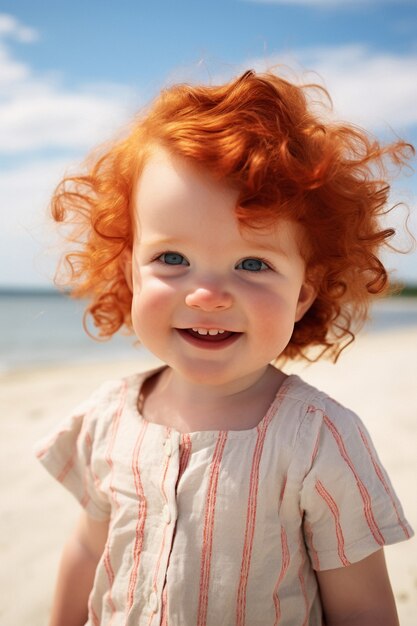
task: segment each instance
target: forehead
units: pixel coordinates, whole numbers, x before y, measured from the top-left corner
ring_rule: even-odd
[[[234,208],[237,203],[239,193],[238,189],[222,181],[215,180],[211,174],[202,167],[188,159],[172,154],[160,147],[152,148],[151,153],[145,164],[136,186],[135,200],[136,210],[139,215],[150,206],[155,211],[159,209],[174,207],[178,210],[182,206],[187,207],[190,202],[193,206],[214,205],[220,202],[224,205],[228,204]]]
[[[160,238],[193,239],[203,244],[208,244],[209,236],[215,230],[218,244],[228,246],[233,241],[247,242],[261,248],[279,248],[285,253],[292,253],[299,237],[299,226],[286,220],[278,219],[274,225],[256,229],[242,226],[235,215],[240,191],[231,185],[215,179],[207,170],[188,159],[170,154],[167,150],[158,147],[152,151],[137,182],[135,193],[135,219],[142,242]]]

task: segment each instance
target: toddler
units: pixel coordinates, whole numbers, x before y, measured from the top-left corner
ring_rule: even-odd
[[[413,535],[362,421],[353,413],[294,375],[287,375],[276,365],[295,358],[337,357],[366,318],[370,299],[388,290],[387,273],[378,255],[394,231],[379,224],[388,200],[387,162],[403,165],[413,149],[401,140],[385,148],[357,127],[321,119],[312,100],[315,86],[297,86],[274,74],[249,72],[220,87],[179,85],[168,88],[133,123],[128,133],[96,153],[83,173],[63,179],[52,200],[53,218],[64,223],[73,248],[66,254],[67,281],[76,297],[89,297],[88,312],[102,337],[109,337],[125,325],[164,365],[102,386],[84,405],[78,407],[58,431],[40,443],[37,454],[42,463],[80,502],[84,510],[64,550],[49,626],[299,626],[338,625],[395,626],[398,622],[382,547]]]

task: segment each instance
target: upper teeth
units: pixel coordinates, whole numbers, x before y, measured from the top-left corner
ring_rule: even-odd
[[[226,331],[219,329],[212,329],[196,328],[192,328],[193,331],[196,332],[201,335],[206,335],[208,334],[213,336],[218,334],[222,334]]]

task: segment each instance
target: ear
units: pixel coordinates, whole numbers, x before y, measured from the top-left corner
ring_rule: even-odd
[[[304,315],[313,303],[316,297],[317,293],[316,288],[312,282],[305,281],[302,286],[300,290],[299,296],[296,309],[295,322],[300,321]]]
[[[131,249],[124,249],[119,258],[120,266],[125,278],[127,284],[130,291],[133,293],[133,288],[132,251]]]

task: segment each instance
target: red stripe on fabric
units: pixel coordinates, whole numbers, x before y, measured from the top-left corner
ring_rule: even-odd
[[[162,600],[161,618],[161,622],[160,626],[168,626],[167,615],[167,593],[166,584],[163,589]]]
[[[290,561],[290,554],[288,546],[287,535],[285,530],[283,526],[281,526],[281,548],[282,558],[281,567],[278,579],[274,589],[274,593],[273,597],[275,608],[276,618],[273,626],[278,626],[281,615],[281,610],[279,596],[279,588],[284,578],[289,567]]]
[[[106,598],[111,612],[111,622],[116,612],[116,607],[113,600],[111,590],[112,592],[112,587],[114,580],[114,572],[111,565],[109,551],[107,548],[104,558],[104,564],[109,583],[108,593]]]
[[[205,626],[207,617],[209,588],[212,548],[216,503],[218,482],[221,462],[228,435],[227,431],[221,431],[218,436],[210,467],[207,493],[206,497],[201,559],[200,576],[200,585],[197,626]]]
[[[318,453],[320,440],[320,432],[319,432],[316,438],[316,439],[311,457],[311,463],[309,464],[313,465]],[[323,414],[323,410],[319,409],[313,405],[309,405],[307,412],[308,413],[315,413],[319,412],[322,416]]]
[[[72,449],[71,454],[69,458],[57,476],[57,481],[63,483],[67,475],[74,465],[76,454],[77,456],[77,443],[75,442]],[[51,441],[46,448],[44,448],[36,453],[37,459],[42,459],[46,455],[49,450],[51,446],[53,446],[60,437],[68,432],[64,429],[58,432]],[[83,427],[79,434],[80,439],[83,435],[85,440],[86,445],[90,448],[92,447],[92,442],[90,434],[87,431],[84,436]]]
[[[47,445],[43,448],[39,450],[37,450],[36,455],[37,458],[40,459],[48,453],[51,447],[53,447],[57,441],[62,435],[67,433],[67,429],[63,429],[59,431],[50,439],[49,438]]]
[[[252,461],[249,490],[245,535],[245,541],[243,550],[241,568],[239,585],[237,597],[236,618],[236,626],[244,626],[245,622],[246,604],[246,594],[254,537],[256,520],[257,502],[257,498],[259,482],[259,469],[265,440],[268,427],[273,417],[285,396],[282,389],[285,384],[281,387],[280,391],[265,417],[260,423],[257,428],[258,434]]]
[[[71,456],[66,463],[57,477],[57,480],[62,483],[63,483],[67,475],[74,465],[74,459],[76,452],[76,446],[74,446],[74,450],[71,455]]]
[[[344,538],[343,533],[340,522],[340,517],[339,510],[336,503],[333,499],[330,494],[319,480],[317,480],[315,486],[316,490],[326,503],[330,510],[333,516],[335,524],[335,528],[338,546],[338,554],[343,566],[351,565],[345,554],[344,549]]]
[[[49,442],[47,446],[41,449],[37,450],[35,454],[37,459],[42,459],[48,452],[55,442],[57,438],[56,436],[54,439]]]
[[[74,442],[73,448],[70,457],[64,466],[57,478],[58,481],[62,483],[65,479],[67,475],[74,465],[77,454],[77,443],[78,439],[84,439],[84,444],[91,449],[92,443],[91,437],[89,433],[85,431],[85,420],[84,420],[79,434],[76,442]],[[65,433],[65,430],[60,432]]]
[[[94,482],[95,487],[99,490],[101,487],[101,481],[99,477],[95,472],[91,471]]]
[[[116,608],[113,601],[111,593],[112,586],[115,578],[113,569],[111,564],[109,548],[106,547],[103,560],[108,580],[108,602],[112,615],[114,615]]]
[[[364,507],[364,514],[369,528],[375,540],[380,545],[385,545],[385,540],[376,522],[373,514],[371,498],[368,491],[359,476],[346,450],[342,437],[336,427],[325,414],[323,418],[325,424],[330,431],[335,440],[341,455],[354,476]]]
[[[91,468],[91,461],[90,458],[87,464],[84,471],[83,482],[83,486],[84,494],[80,501],[82,507],[86,508],[91,498],[89,492],[88,488],[89,482],[89,475],[92,475]],[[86,431],[84,438],[85,445],[90,451],[92,448],[92,441],[90,433]]]
[[[118,504],[113,485],[114,473],[114,468],[112,456],[122,412],[125,404],[127,388],[126,382],[124,382],[120,391],[118,407],[116,413],[113,417],[110,432],[109,442],[106,450],[105,459],[110,469],[110,482],[109,489],[112,494],[112,499],[116,506],[118,506]],[[104,563],[109,583],[108,596],[108,603],[112,612],[111,622],[113,618],[116,610],[112,597],[112,588],[115,577],[110,558],[109,541],[106,544],[104,555]]]
[[[112,495],[112,499],[116,507],[118,508],[119,504],[117,500],[117,495],[113,485],[114,471],[114,465],[112,456],[120,421],[121,415],[122,414],[126,398],[127,388],[127,383],[124,382],[121,390],[119,403],[117,411],[112,423],[108,445],[105,456],[105,459],[110,469],[110,482],[109,489]]]
[[[188,464],[191,454],[192,445],[191,438],[189,434],[181,434],[180,455],[179,468],[178,477],[178,481],[179,481],[185,470]]]
[[[93,625],[96,626],[100,626],[100,622],[98,617],[97,614],[92,606],[91,595],[88,602],[89,613],[90,614],[93,621]]]
[[[406,538],[410,538],[410,534],[407,528],[404,524],[400,516],[395,500],[394,496],[383,474],[382,468],[378,463],[371,449],[369,442],[361,428],[358,426],[359,433],[370,457],[372,463],[376,474],[383,486],[391,501],[397,517],[398,522],[402,529]]]
[[[127,612],[131,609],[134,599],[134,594],[136,587],[144,537],[144,529],[146,520],[147,508],[147,504],[141,479],[139,465],[139,458],[142,444],[149,423],[144,420],[141,423],[141,427],[134,447],[131,464],[138,505],[137,519],[135,533],[135,539],[133,551],[133,563],[129,581],[127,597]]]
[[[87,447],[91,449],[92,447],[92,440],[91,436],[89,432],[86,432],[85,436],[85,440]]]
[[[40,449],[42,450],[37,450],[36,454],[36,458],[41,459],[45,456],[56,443],[61,436],[67,432],[65,429],[63,429],[56,433],[54,437],[51,437],[51,438],[48,442],[45,448]]]
[[[88,477],[84,476],[83,483],[84,494],[80,501],[81,507],[86,508],[91,498],[88,492],[88,485],[87,478]]]

